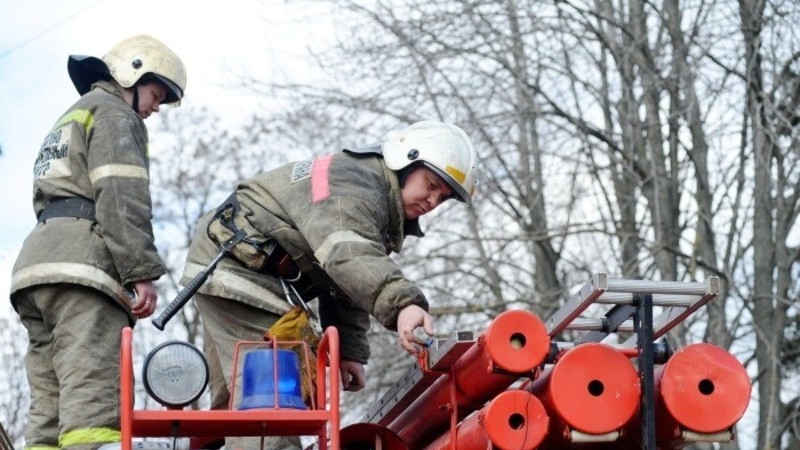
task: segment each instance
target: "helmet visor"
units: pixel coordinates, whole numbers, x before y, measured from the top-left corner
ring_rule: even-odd
[[[163,76],[156,74],[152,74],[157,80],[161,82],[167,87],[168,93],[165,99],[161,104],[166,104],[179,103],[183,96],[183,91],[177,84],[173,82],[169,79]]]
[[[449,174],[440,169],[434,165],[427,162],[423,162],[424,166],[432,170],[452,188],[454,194],[454,198],[469,205],[471,204],[471,197],[461,183],[455,179]]]

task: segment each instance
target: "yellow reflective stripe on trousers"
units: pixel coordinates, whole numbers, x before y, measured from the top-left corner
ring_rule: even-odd
[[[102,428],[86,428],[73,430],[63,434],[59,438],[59,445],[61,448],[84,444],[101,443],[117,442],[121,441],[121,431],[110,428],[104,427]]]
[[[39,446],[28,446],[24,447],[24,450],[57,450],[60,448],[55,446],[37,445]]]

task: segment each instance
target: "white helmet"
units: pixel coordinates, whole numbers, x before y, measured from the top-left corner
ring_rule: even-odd
[[[382,152],[386,165],[391,169],[396,171],[404,168],[415,162],[420,162],[432,169],[448,183],[455,193],[456,198],[470,205],[476,184],[477,172],[477,158],[476,153],[468,136],[462,129],[452,124],[430,120],[415,123],[396,134],[390,136],[382,143]]]
[[[68,62],[68,72],[76,88],[81,95],[87,92],[95,81],[112,78],[125,88],[130,88],[143,79],[154,78],[163,83],[168,89],[167,95],[163,103],[179,103],[183,96],[186,84],[186,70],[180,58],[171,50],[161,42],[147,35],[139,35],[126,39],[115,46],[101,59],[89,56],[71,55]]]

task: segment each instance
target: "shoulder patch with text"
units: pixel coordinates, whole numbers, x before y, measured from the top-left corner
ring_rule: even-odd
[[[311,160],[296,162],[293,167],[292,174],[290,182],[293,183],[307,179],[311,176],[311,169],[313,161]]]
[[[71,130],[69,126],[63,126],[50,133],[45,139],[41,146],[36,160],[34,164],[34,178],[51,178],[66,177],[71,175],[71,169],[68,158]]]

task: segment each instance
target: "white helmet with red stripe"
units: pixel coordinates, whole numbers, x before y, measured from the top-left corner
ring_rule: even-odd
[[[432,169],[448,183],[455,193],[455,197],[469,205],[476,186],[477,170],[477,156],[469,137],[461,128],[448,123],[432,120],[427,120],[413,124],[399,132],[392,134],[382,144],[382,151],[385,162],[390,169],[398,171],[414,163],[419,162]]]

